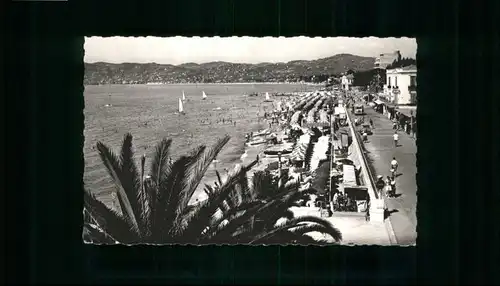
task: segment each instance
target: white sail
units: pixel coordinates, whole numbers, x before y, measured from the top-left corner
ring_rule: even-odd
[[[182,100],[179,98],[179,113],[183,113],[184,111]]]
[[[270,100],[270,96],[268,92],[267,91],[265,97],[266,95],[266,101],[269,101]]]
[[[182,100],[185,101],[186,100],[184,91],[182,91]]]
[[[207,98],[207,96],[203,90],[202,92],[202,98],[205,99]]]

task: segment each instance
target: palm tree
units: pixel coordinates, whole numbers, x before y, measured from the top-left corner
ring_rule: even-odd
[[[208,234],[207,238],[216,243],[226,243],[230,241],[241,244],[317,244],[321,245],[331,243],[331,241],[314,239],[306,234],[314,231],[329,235],[335,242],[339,242],[342,238],[341,232],[326,220],[312,216],[295,217],[289,207],[298,206],[297,201],[304,200],[317,191],[313,189],[299,191],[299,184],[293,181],[286,174],[280,178],[275,178],[268,172],[255,172],[253,179],[252,187],[248,187],[248,177],[242,173],[238,183],[239,187],[234,188],[228,198],[220,208],[222,214],[216,224],[221,224],[225,228],[221,230],[216,228],[214,232]],[[219,174],[219,182],[213,187],[206,185],[205,192],[211,197],[222,184]],[[255,211],[240,211],[241,205],[250,205]],[[225,219],[227,224],[222,224]]]
[[[229,136],[222,137],[209,150],[204,146],[197,147],[189,154],[181,157],[174,162],[170,160],[170,152],[171,140],[163,139],[157,146],[151,165],[150,176],[144,177],[146,157],[142,156],[139,169],[133,161],[132,135],[126,134],[124,138],[119,159],[103,142],[96,143],[99,154],[116,187],[116,196],[120,206],[121,212],[110,209],[100,201],[88,190],[84,189],[84,240],[89,242],[106,243],[146,243],[163,244],[180,243],[184,244],[243,243],[259,244],[278,239],[280,243],[295,242],[306,242],[307,238],[299,239],[312,229],[329,234],[338,242],[341,238],[341,233],[327,222],[317,218],[300,218],[287,220],[284,224],[270,228],[270,221],[276,222],[276,215],[271,210],[284,209],[284,205],[289,205],[298,195],[293,193],[279,194],[267,200],[259,200],[250,191],[246,174],[256,164],[256,160],[247,166],[235,168],[224,182],[219,178],[219,183],[211,191],[208,199],[194,206],[188,204],[209,166],[229,140]],[[252,227],[256,218],[266,218],[266,228]],[[316,242],[310,238],[307,242]]]

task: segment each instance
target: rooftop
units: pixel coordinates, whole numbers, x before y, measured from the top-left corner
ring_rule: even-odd
[[[415,65],[409,65],[411,66],[407,66],[393,69],[387,70],[387,73],[394,73],[411,72],[416,72],[417,70],[417,66]]]
[[[417,66],[415,65],[411,65],[409,66],[403,67],[400,69],[405,70],[417,70]]]

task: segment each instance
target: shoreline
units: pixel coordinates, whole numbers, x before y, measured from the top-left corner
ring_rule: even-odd
[[[176,86],[207,85],[296,85],[319,86],[323,86],[325,83],[311,83],[289,82],[234,82],[230,83],[136,83],[120,83],[98,84],[84,84],[84,86],[114,86],[112,85],[119,86],[138,86],[142,85],[149,86],[159,86],[168,85],[172,86],[178,85]]]

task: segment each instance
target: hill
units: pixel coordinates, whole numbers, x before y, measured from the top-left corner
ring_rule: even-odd
[[[200,64],[192,63],[186,63],[179,65],[148,63],[144,64],[134,63],[127,63],[115,64],[102,62],[92,63],[85,63],[85,70],[84,85],[108,84],[141,84],[157,82],[166,83],[192,83],[196,82],[217,83],[248,82],[281,82],[312,81],[316,78],[324,78],[328,76],[336,76],[349,70],[358,71],[373,69],[375,59],[370,57],[364,57],[348,54],[339,54],[334,56],[310,61],[301,60],[284,63],[268,63],[250,64],[232,63],[220,61]]]

